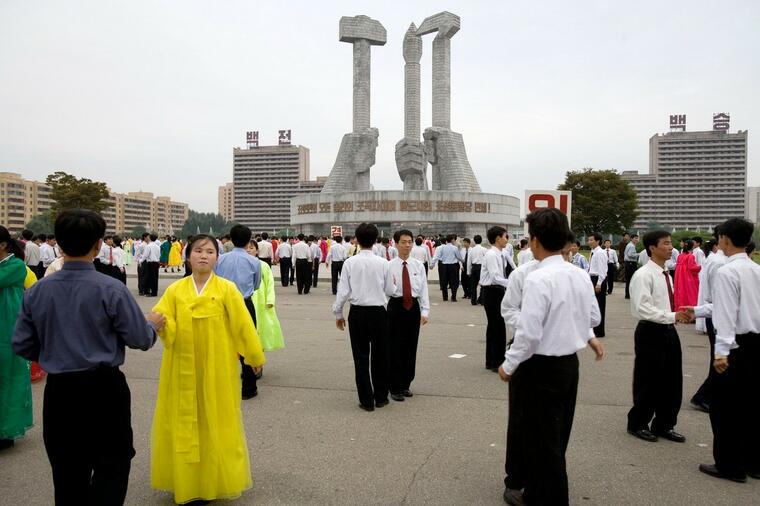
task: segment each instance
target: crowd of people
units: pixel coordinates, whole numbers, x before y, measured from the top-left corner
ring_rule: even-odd
[[[565,457],[573,423],[579,377],[578,351],[589,346],[598,361],[604,358],[606,298],[612,294],[618,271],[622,271],[632,314],[638,321],[634,336],[633,402],[627,418],[627,432],[643,441],[686,441],[676,428],[683,390],[681,347],[676,324],[695,324],[707,333],[711,348],[706,380],[690,400],[694,407],[709,413],[714,439],[714,463],[698,466],[705,474],[738,482],[760,478],[760,412],[753,401],[760,384],[760,266],[751,261],[753,225],[735,218],[716,227],[709,241],[691,237],[674,249],[670,232],[652,230],[642,237],[626,234],[616,248],[598,232],[587,236],[588,258],[559,210],[542,208],[527,216],[528,235],[513,246],[504,226],[489,227],[485,237],[460,238],[454,234],[425,237],[403,228],[383,238],[374,224],[362,223],[351,236],[336,237],[253,235],[249,228],[238,224],[220,238],[199,234],[182,240],[147,234],[136,240],[107,235],[102,217],[86,209],[60,212],[52,236],[23,231],[18,240],[0,225],[0,449],[8,448],[32,426],[30,361],[47,371],[42,426],[58,504],[121,504],[125,500],[133,450],[129,388],[121,371],[125,347],[147,350],[160,338],[163,351],[151,438],[151,486],[172,492],[179,505],[236,497],[252,486],[249,458],[242,422],[241,400],[256,397],[266,353],[285,347],[275,307],[274,265],[278,265],[283,288],[296,284],[298,295],[311,293],[323,264],[330,274],[336,328],[349,331],[359,408],[369,412],[412,397],[420,329],[430,321],[429,272],[437,268],[441,300],[456,303],[460,285],[463,299],[484,307],[486,326],[484,366],[510,385],[503,499],[509,504],[568,504],[568,484]],[[126,266],[137,263],[139,296],[158,297],[158,273],[176,270],[184,275],[169,285],[146,316],[126,286]]]

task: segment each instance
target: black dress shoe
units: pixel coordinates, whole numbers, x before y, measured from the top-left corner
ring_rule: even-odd
[[[661,432],[656,432],[656,436],[675,442],[682,443],[686,442],[686,438],[682,435],[671,429],[667,431]]]
[[[257,390],[252,390],[254,391],[246,391],[242,392],[242,399],[244,400],[248,400],[257,396],[258,394]]]
[[[714,477],[728,480],[740,483],[745,483],[747,480],[746,476],[738,475],[728,475],[723,473],[717,469],[715,465],[705,464],[699,464],[699,471],[703,473]]]
[[[405,390],[404,389],[402,393],[404,397],[412,397],[413,395],[413,393],[408,389]]]
[[[376,401],[375,405],[377,408],[381,408],[389,404],[389,400],[387,399],[386,399],[382,401]]]
[[[758,480],[760,480],[760,470],[756,471],[747,471],[747,475],[752,478]]]
[[[375,410],[374,406],[366,406],[360,403],[359,406],[362,409],[368,412],[371,412]]]
[[[452,297],[451,300],[451,302],[457,302],[457,299],[454,297]]]
[[[656,442],[658,439],[656,435],[655,435],[647,429],[641,429],[636,431],[629,429],[628,433],[638,438],[648,442]]]
[[[690,402],[690,405],[696,410],[701,411],[707,413],[709,413],[709,405],[702,401],[699,401],[692,398]]]
[[[12,439],[0,439],[0,450],[3,450],[11,448],[14,446],[14,440]]]
[[[514,489],[506,488],[505,489],[503,494],[503,498],[506,504],[513,506],[522,506],[525,504],[522,497],[522,491]]]
[[[403,402],[405,399],[402,393],[392,393],[391,392],[390,397],[395,401]]]

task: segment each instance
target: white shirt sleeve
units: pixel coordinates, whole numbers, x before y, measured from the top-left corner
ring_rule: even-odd
[[[713,322],[716,330],[715,355],[728,356],[731,349],[737,348],[736,339],[736,330],[739,310],[740,284],[733,272],[722,268],[717,274],[714,285]]]
[[[543,337],[543,320],[548,311],[550,301],[547,294],[551,287],[544,287],[534,280],[526,278],[523,294],[522,308],[515,335],[513,344],[506,353],[503,368],[507,374],[513,374],[520,364],[531,357],[537,349]]]

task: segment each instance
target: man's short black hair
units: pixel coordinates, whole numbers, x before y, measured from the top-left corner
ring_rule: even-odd
[[[557,209],[553,208],[542,208],[530,213],[526,218],[530,238],[536,238],[547,251],[554,252],[559,251],[566,246],[571,233],[566,215]]]
[[[350,241],[352,238],[352,236],[348,235],[346,235],[343,237],[343,241],[346,242],[350,242]]]
[[[625,237],[625,236],[633,237],[637,237],[636,233],[635,235],[634,233],[633,236],[628,232],[624,232],[623,236]]]
[[[146,238],[150,237],[150,233],[146,232],[141,235],[141,239],[144,241]]]
[[[487,233],[487,237],[490,244],[495,244],[497,238],[507,233],[504,227],[496,225],[488,229]]]
[[[339,235],[337,235],[333,237],[333,240],[337,243],[342,243],[343,237]]]
[[[380,239],[380,243],[384,245],[390,244],[389,243],[390,241],[388,237],[383,237]]]
[[[654,230],[656,231],[651,231],[644,234],[643,239],[644,247],[647,252],[647,254],[650,258],[652,256],[650,248],[652,246],[657,247],[660,240],[664,238],[671,237],[670,233],[664,230]]]
[[[683,251],[685,252],[692,251],[694,248],[694,241],[690,239],[685,239],[684,242],[684,247]]]
[[[230,230],[229,236],[232,242],[235,247],[244,248],[248,245],[251,239],[252,234],[251,230],[247,226],[240,224],[235,224]]]
[[[745,248],[749,243],[751,241],[754,230],[754,225],[750,222],[744,219],[738,218],[731,218],[720,225],[721,229],[720,234],[729,238],[734,247],[741,248]]]
[[[455,234],[449,234],[447,237],[448,242],[453,242],[457,239],[457,235]]]
[[[475,244],[481,244],[482,242],[482,236],[478,234],[473,237]]]
[[[154,233],[151,233],[150,235],[151,241],[156,241],[158,239],[158,235]]]
[[[280,241],[282,242],[286,242],[288,239],[288,237],[284,235],[280,237]]]
[[[303,241],[305,237],[304,234],[300,233],[297,236],[297,237],[299,241]]]
[[[589,237],[593,237],[597,243],[601,243],[602,241],[602,236],[600,233],[596,232],[589,234]]]
[[[32,239],[34,235],[33,231],[32,231],[28,229],[24,229],[21,233],[22,238],[28,241]]]
[[[415,243],[417,246],[421,246],[423,242],[423,238],[418,236],[415,240]]]
[[[699,245],[701,245],[703,242],[703,240],[701,236],[694,236],[692,239],[693,241]]]
[[[611,245],[612,240],[611,242],[611,239],[606,239],[602,242],[605,243],[609,242]]]
[[[55,240],[55,236],[54,234],[50,234],[46,236],[48,241],[53,240]]]
[[[61,248],[69,257],[81,257],[93,250],[105,233],[106,227],[105,221],[99,214],[87,209],[71,209],[60,212],[55,221],[54,228],[56,237]]]
[[[579,249],[581,246],[581,245],[580,241],[576,239],[577,240],[573,241],[570,242],[574,242],[574,243]]]
[[[39,236],[37,236],[40,241],[45,242],[47,241],[47,235],[43,233],[39,234],[37,235]]]
[[[528,245],[528,240],[524,238],[520,240],[520,247],[523,248]]]
[[[261,237],[263,240],[267,240],[269,237],[268,233],[267,232],[263,232],[261,233]]]
[[[472,241],[468,238],[463,238],[462,242],[465,243],[470,244],[471,242]]]
[[[400,240],[401,236],[406,236],[410,237],[410,239],[414,240],[414,236],[412,232],[407,229],[402,229],[395,232],[393,237],[395,242],[398,243]]]
[[[365,249],[371,248],[376,241],[379,233],[377,228],[374,224],[362,223],[355,229],[355,236],[361,247]]]
[[[633,234],[630,237],[632,238],[630,239],[637,238],[640,236],[637,234]]]

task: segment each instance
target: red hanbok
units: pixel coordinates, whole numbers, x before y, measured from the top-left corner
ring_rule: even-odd
[[[683,306],[693,306],[697,305],[699,289],[699,273],[702,267],[696,263],[695,256],[690,252],[680,253],[677,259],[675,274],[674,300],[676,309]]]

